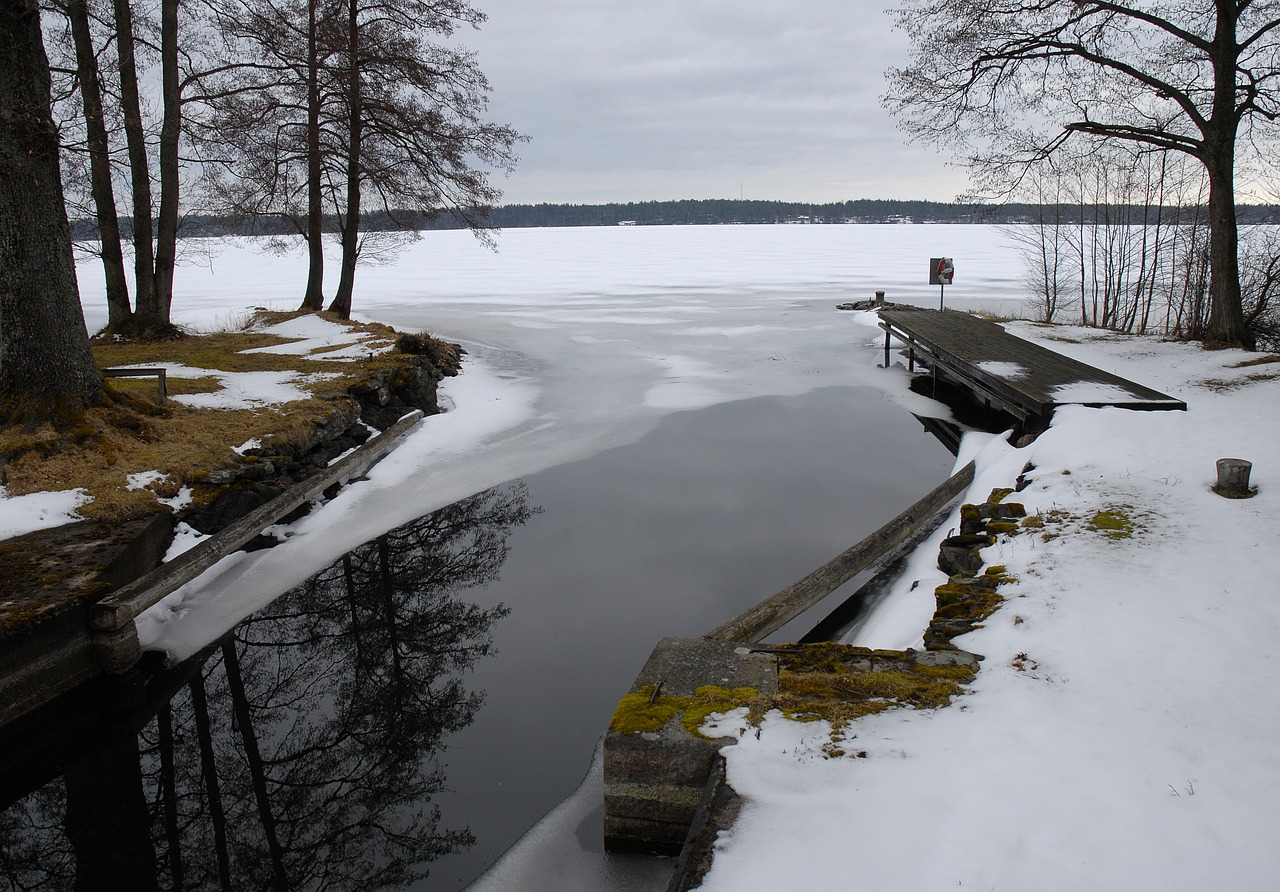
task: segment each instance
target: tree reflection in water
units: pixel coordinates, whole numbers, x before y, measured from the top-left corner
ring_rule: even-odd
[[[510,611],[502,605],[486,610],[457,598],[459,591],[492,581],[506,558],[510,531],[536,513],[521,482],[474,496],[370,541],[283,596],[183,667],[167,670],[129,693],[133,702],[94,728],[94,738],[62,775],[0,810],[0,879],[19,889],[105,888],[152,889],[363,889],[409,882],[426,874],[430,861],[472,845],[468,829],[450,829],[432,798],[446,783],[439,758],[446,736],[470,723],[484,696],[465,687],[462,674],[492,651],[491,626]],[[137,706],[166,684],[179,693],[158,707]]]

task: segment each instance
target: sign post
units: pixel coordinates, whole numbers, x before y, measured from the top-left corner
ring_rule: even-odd
[[[929,284],[937,284],[940,288],[940,299],[939,310],[943,309],[945,290],[945,285],[952,283],[954,278],[954,263],[952,258],[944,257],[930,259],[930,275]]]

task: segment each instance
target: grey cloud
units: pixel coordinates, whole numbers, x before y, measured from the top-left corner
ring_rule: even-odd
[[[964,176],[931,151],[904,147],[903,138],[879,104],[885,67],[902,60],[907,43],[883,13],[884,1],[793,0],[786,4],[753,0],[479,0],[489,19],[480,32],[461,35],[492,80],[491,118],[514,126],[533,140],[521,148],[522,163],[505,185],[506,201],[594,201],[692,197],[746,197],[823,201],[862,197],[951,198],[965,188]]]

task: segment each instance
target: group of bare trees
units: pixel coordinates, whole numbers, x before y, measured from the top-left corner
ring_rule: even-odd
[[[289,221],[310,246],[310,269],[300,308],[319,311],[325,302],[323,238],[332,233],[341,244],[341,268],[329,310],[345,318],[350,315],[357,262],[369,246],[360,215],[378,210],[408,233],[435,215],[450,214],[485,238],[486,213],[501,197],[489,176],[511,171],[518,135],[512,128],[485,120],[489,84],[473,55],[452,41],[458,28],[477,26],[486,18],[466,0],[160,0],[157,7],[134,0],[49,0],[42,12],[40,0],[3,0],[0,15],[0,277],[0,422],[74,419],[80,409],[102,399],[103,387],[90,358],[77,294],[67,212],[96,219],[109,309],[108,331],[147,336],[169,335],[181,219],[190,210],[219,215],[268,216]]]
[[[511,128],[483,120],[489,85],[472,54],[439,40],[464,25],[479,26],[484,15],[462,0],[214,0],[209,19],[222,40],[223,61],[200,83],[205,115],[191,126],[193,143],[205,161],[214,211],[246,216],[274,216],[288,221],[309,244],[309,273],[302,309],[320,309],[323,299],[323,254],[320,247],[327,219],[334,219],[342,250],[337,288],[329,308],[345,318],[350,313],[356,265],[367,238],[388,236],[361,232],[361,212],[384,211],[403,234],[413,235],[423,221],[446,212],[482,235],[487,211],[501,196],[484,171],[510,169],[518,136]]]
[[[1037,211],[1032,219],[1005,227],[1006,234],[1019,246],[1028,266],[1024,284],[1036,318],[1046,322],[1069,322],[1139,334],[1155,332],[1172,338],[1208,339],[1211,322],[1210,279],[1210,229],[1206,206],[1207,183],[1195,166],[1168,152],[1132,152],[1120,147],[1106,147],[1083,156],[1060,155],[1026,173],[1020,192]],[[1275,293],[1280,262],[1279,232],[1273,225],[1247,225],[1239,228],[1241,298],[1245,328],[1259,344],[1274,345],[1280,332],[1280,301]]]
[[[914,49],[907,65],[889,71],[890,91],[885,101],[914,136],[964,153],[981,186],[1008,195],[1047,159],[1095,154],[1107,147],[1128,146],[1134,151],[1183,156],[1195,166],[1206,187],[1209,285],[1205,339],[1252,348],[1255,338],[1246,321],[1241,286],[1235,188],[1237,168],[1246,157],[1257,158],[1280,112],[1280,0],[908,0],[896,14],[899,26],[911,35]]]
[[[501,197],[487,174],[511,169],[518,135],[510,128],[483,120],[489,86],[473,55],[448,41],[460,26],[479,26],[485,16],[464,0],[202,0],[160,0],[158,20],[136,14],[129,0],[59,0],[65,26],[61,32],[46,24],[63,64],[54,110],[76,109],[62,120],[65,153],[87,159],[93,217],[98,220],[110,311],[109,329],[154,331],[169,324],[180,207],[223,216],[283,218],[309,245],[309,273],[300,308],[315,311],[324,307],[324,236],[334,229],[342,250],[339,280],[329,310],[345,318],[350,315],[357,263],[367,236],[361,230],[361,212],[385,211],[407,232],[440,213],[450,213],[482,233],[487,209]],[[113,195],[121,182],[131,198],[135,307],[130,311]],[[139,97],[139,72],[161,84],[155,111]],[[152,217],[154,188],[160,195]]]

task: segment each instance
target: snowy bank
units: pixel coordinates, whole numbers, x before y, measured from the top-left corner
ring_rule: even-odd
[[[1273,823],[1280,782],[1272,751],[1280,720],[1270,696],[1280,682],[1280,606],[1273,594],[1279,573],[1280,364],[1241,366],[1256,355],[1098,332],[1015,323],[1013,333],[1184,399],[1187,413],[1068,407],[1058,411],[1050,430],[1026,448],[1014,449],[1000,438],[971,435],[965,445],[979,469],[966,501],[981,502],[994,486],[1011,486],[1026,466],[1027,487],[1017,497],[1045,526],[1002,538],[982,553],[988,564],[1003,564],[1018,581],[999,590],[1007,602],[984,626],[955,643],[987,657],[969,695],[943,710],[890,712],[860,720],[846,732],[848,757],[828,758],[821,750],[829,728],[769,717],[759,737],[749,733],[726,751],[730,783],[748,800],[736,826],[718,842],[715,863],[701,888],[710,892],[807,888],[1000,889],[1272,889],[1280,860]],[[923,544],[893,596],[852,643],[880,647],[918,646],[943,574],[935,569],[936,540]],[[1257,497],[1233,502],[1212,493],[1216,460],[1224,456],[1253,460]],[[1102,511],[1116,523],[1090,523]]]

